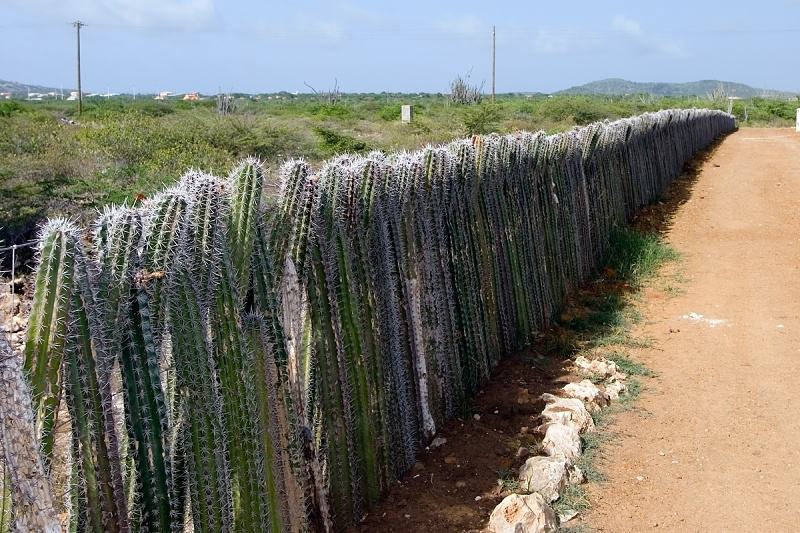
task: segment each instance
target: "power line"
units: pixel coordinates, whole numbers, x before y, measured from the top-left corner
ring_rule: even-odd
[[[423,36],[452,39],[455,35],[469,39],[471,31],[448,30],[437,27],[419,27],[415,28],[382,26],[370,28],[355,28],[341,29],[340,37],[362,36],[369,37],[394,36],[401,38],[408,36]],[[225,24],[224,26],[202,27],[191,29],[168,26],[148,26],[118,23],[91,23],[96,28],[118,30],[122,29],[145,32],[158,32],[173,33],[178,32],[201,33],[228,33],[239,34],[262,28],[258,26],[243,24]],[[709,28],[662,28],[654,29],[652,33],[664,36],[683,34],[761,34],[800,33],[800,28],[784,27],[762,28],[729,27]],[[512,25],[504,27],[505,35],[529,35],[533,32],[544,31],[551,35],[566,36],[598,37],[621,33],[615,29],[588,29],[579,27],[569,28],[561,28],[549,26]],[[262,30],[268,36],[283,39],[307,36],[320,36],[320,31],[315,28],[304,28],[286,29],[285,26],[276,25],[276,31]],[[36,29],[58,27],[59,23],[27,23],[0,24],[0,29]],[[81,22],[82,27],[88,25]]]

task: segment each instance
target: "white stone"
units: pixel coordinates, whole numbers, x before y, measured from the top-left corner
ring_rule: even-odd
[[[575,428],[562,424],[553,423],[540,426],[539,429],[545,435],[541,445],[544,453],[551,457],[562,457],[572,462],[576,460],[581,454],[581,444],[579,432]]]
[[[568,481],[570,485],[578,485],[584,483],[586,480],[585,475],[581,469],[577,466],[573,466],[569,469],[568,476]]]
[[[615,362],[603,358],[593,359],[591,360],[583,356],[579,356],[574,360],[574,365],[582,372],[597,376],[603,379],[613,377],[619,370]]]
[[[589,411],[597,411],[609,404],[609,399],[607,395],[593,383],[589,380],[584,380],[577,383],[571,383],[563,387],[564,394],[569,397],[578,399],[584,402]]]
[[[520,467],[518,479],[520,487],[523,491],[539,493],[550,502],[556,501],[559,497],[560,492],[569,484],[569,461],[562,457],[555,457],[537,456],[528,458],[524,464]]]
[[[546,402],[546,406],[540,416],[545,423],[558,423],[573,427],[581,433],[594,430],[594,422],[592,417],[581,400],[574,398],[565,398],[546,393],[541,396],[542,400]]]
[[[609,399],[609,400],[614,401],[618,400],[621,393],[627,392],[627,387],[625,383],[621,381],[612,381],[605,385],[605,392]]]
[[[431,442],[429,446],[429,448],[434,449],[443,445],[447,442],[447,439],[442,437],[435,437]]]
[[[548,533],[555,532],[557,528],[557,517],[555,513],[542,496],[536,493],[526,495],[513,494],[508,496],[493,510],[489,520],[488,529],[489,533]]]

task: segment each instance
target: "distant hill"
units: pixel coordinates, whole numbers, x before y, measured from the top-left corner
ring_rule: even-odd
[[[707,96],[722,86],[726,95],[747,98],[759,96],[773,98],[789,98],[794,97],[795,93],[783,91],[754,88],[740,83],[716,80],[704,80],[693,82],[679,83],[657,82],[637,82],[621,79],[604,79],[573,87],[560,91],[555,94],[574,95],[599,95],[616,96],[634,94],[648,94],[658,96]]]
[[[62,89],[36,85],[30,85],[12,81],[0,80],[0,93],[6,92],[10,92],[15,96],[27,96],[29,92],[32,93],[47,93],[54,92],[59,93]],[[65,87],[62,90],[67,97],[72,89]]]

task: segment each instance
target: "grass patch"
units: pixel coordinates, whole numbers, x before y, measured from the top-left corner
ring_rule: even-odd
[[[635,378],[629,377],[626,383],[627,389],[626,393],[620,395],[618,404],[614,406],[615,408],[610,414],[627,411],[633,408],[635,402],[641,394],[643,387],[641,381]]]
[[[596,431],[586,433],[581,436],[582,453],[575,465],[583,472],[587,482],[601,482],[606,481],[606,478],[599,468],[599,461],[602,445],[610,441],[613,437],[606,432],[601,431],[603,427],[607,425],[609,421],[606,414],[607,410],[599,412],[599,416],[595,416]]]
[[[569,510],[573,510],[579,513],[583,513],[588,510],[591,506],[584,487],[580,485],[568,485],[566,489],[560,494],[559,498],[553,505],[554,510],[559,514]]]
[[[587,346],[591,348],[603,348],[613,346],[621,346],[631,348],[647,348],[652,347],[653,343],[650,339],[637,338],[630,335],[626,329],[616,331],[591,339]]]
[[[615,272],[618,277],[635,287],[640,287],[643,282],[654,276],[658,269],[667,262],[678,259],[679,255],[677,251],[665,243],[658,235],[650,233],[643,233],[626,228],[617,230],[612,234],[607,255],[607,266]]]
[[[631,326],[644,320],[643,316],[633,304],[637,301],[642,284],[656,276],[663,264],[679,259],[678,253],[663,242],[659,236],[621,228],[613,233],[603,275],[597,281],[578,293],[576,300],[569,303],[559,322],[562,327],[557,329],[552,341],[572,345],[571,356],[598,348],[605,348],[603,355],[615,363],[628,377],[626,381],[627,390],[610,406],[592,414],[596,431],[583,434],[581,438],[582,453],[575,464],[583,473],[587,482],[596,483],[608,481],[601,469],[602,449],[617,437],[609,427],[618,413],[632,410],[642,391],[641,377],[651,377],[656,375],[644,365],[630,358],[625,352],[625,348],[646,348],[652,345],[651,339],[633,337],[630,333]],[[568,487],[553,507],[560,514],[568,510],[584,513],[590,506],[585,488],[581,485]],[[592,530],[578,520],[574,525],[566,524],[557,531],[579,533]],[[587,376],[590,380],[601,382],[602,379]]]
[[[607,359],[611,360],[618,366],[621,371],[630,376],[641,376],[652,377],[656,374],[644,365],[631,359],[626,355],[620,352],[615,351],[606,355]]]
[[[514,492],[521,488],[515,471],[508,469],[500,469],[496,471],[498,478],[498,482],[501,492],[509,491]]]

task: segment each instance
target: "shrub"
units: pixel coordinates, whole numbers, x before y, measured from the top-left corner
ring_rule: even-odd
[[[315,127],[314,132],[320,137],[321,153],[327,155],[332,155],[340,153],[361,153],[367,151],[369,148],[366,142],[354,138],[323,127]]]
[[[495,104],[482,104],[480,105],[466,108],[462,110],[462,114],[464,126],[468,134],[485,134],[496,129],[502,116],[500,107]]]

